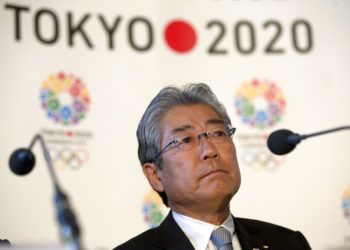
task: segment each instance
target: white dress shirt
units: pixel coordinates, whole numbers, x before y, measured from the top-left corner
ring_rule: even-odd
[[[180,227],[192,244],[196,250],[216,250],[215,246],[210,240],[211,235],[214,230],[221,226],[228,230],[233,236],[232,240],[233,248],[235,250],[241,250],[241,248],[236,234],[234,234],[235,231],[233,218],[230,214],[223,224],[218,226],[198,220],[192,218],[178,213],[172,210],[172,214],[176,222]]]

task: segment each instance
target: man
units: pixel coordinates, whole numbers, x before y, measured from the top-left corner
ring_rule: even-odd
[[[225,109],[206,84],[188,84],[182,89],[175,87],[165,87],[151,102],[144,114],[138,127],[137,136],[139,145],[138,154],[145,175],[153,189],[159,193],[163,202],[172,209],[159,227],[147,231],[115,248],[119,250],[130,249],[146,249],[210,250],[214,249],[257,250],[292,250],[311,249],[304,236],[300,233],[276,225],[254,220],[233,217],[230,212],[230,201],[240,187],[240,174],[235,147],[231,137],[235,131]]]

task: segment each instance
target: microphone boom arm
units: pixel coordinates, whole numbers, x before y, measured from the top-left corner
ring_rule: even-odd
[[[306,135],[300,135],[301,139],[305,139],[311,137],[320,135],[328,133],[335,132],[341,130],[343,130],[350,129],[350,126],[342,126],[340,127],[339,127],[331,129],[321,131],[313,133]]]
[[[31,151],[36,142],[39,141],[44,155],[45,160],[47,164],[49,170],[49,174],[51,178],[54,185],[54,189],[57,191],[58,190],[60,190],[59,185],[58,179],[52,165],[51,157],[50,155],[44,139],[41,134],[36,134],[32,140],[29,146],[29,151]]]
[[[325,130],[309,134],[301,135],[296,133],[292,133],[289,135],[288,135],[286,139],[288,143],[289,143],[292,145],[297,145],[300,141],[308,138],[333,132],[337,132],[335,131],[350,129],[350,126],[343,126],[335,128],[326,130]]]

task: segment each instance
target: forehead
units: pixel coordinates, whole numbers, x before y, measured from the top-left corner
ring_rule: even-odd
[[[189,105],[180,105],[176,106],[171,109],[164,115],[160,121],[160,126],[163,132],[170,131],[176,128],[184,126],[190,126],[195,128],[199,127],[203,127],[209,124],[213,123],[213,121],[218,121],[222,119],[220,117],[214,109],[206,105],[202,104],[191,104]]]

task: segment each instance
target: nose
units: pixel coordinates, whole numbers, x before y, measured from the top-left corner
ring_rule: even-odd
[[[211,139],[206,137],[204,138],[203,138],[199,141],[200,145],[200,158],[201,160],[205,160],[219,158],[219,155],[217,150],[215,146],[210,140]]]

